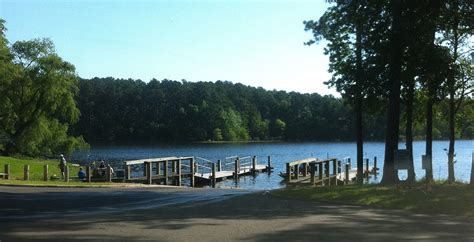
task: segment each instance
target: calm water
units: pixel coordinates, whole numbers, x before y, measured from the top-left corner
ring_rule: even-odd
[[[355,167],[356,147],[355,142],[312,142],[310,143],[262,143],[240,144],[201,144],[177,145],[135,146],[93,146],[88,152],[78,152],[73,155],[73,160],[83,164],[102,159],[117,167],[121,166],[121,162],[125,160],[172,156],[199,156],[214,161],[231,156],[248,156],[257,155],[259,163],[266,163],[268,154],[272,156],[272,163],[275,168],[272,174],[262,173],[255,177],[242,177],[237,185],[233,180],[222,181],[218,186],[222,187],[237,187],[247,189],[273,189],[283,187],[282,178],[277,174],[285,169],[285,162],[311,157],[325,158],[329,156],[341,159],[348,157],[352,157],[352,166]],[[472,154],[474,150],[474,141],[470,140],[456,141],[456,153],[455,174],[457,179],[463,181],[469,181],[470,177]],[[433,141],[433,170],[435,179],[447,179],[447,155],[448,141]],[[383,168],[384,142],[369,142],[364,145],[364,156],[370,159],[371,164],[374,156],[378,156],[378,166]],[[415,171],[418,178],[422,178],[425,173],[421,168],[421,155],[424,154],[425,146],[423,141],[414,142]],[[406,178],[406,171],[399,173],[401,179]],[[404,149],[404,144],[400,143],[399,147]]]

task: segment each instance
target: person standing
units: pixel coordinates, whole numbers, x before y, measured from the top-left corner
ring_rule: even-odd
[[[64,178],[65,174],[65,170],[66,168],[67,162],[63,154],[60,154],[59,168],[60,168],[62,178]]]

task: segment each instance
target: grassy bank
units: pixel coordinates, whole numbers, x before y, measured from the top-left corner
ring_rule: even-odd
[[[327,188],[325,187],[290,187],[278,190],[271,193],[277,196],[338,204],[359,205],[382,208],[397,209],[403,209],[421,213],[432,214],[442,214],[464,216],[474,219],[474,188],[464,184],[439,184],[431,185],[427,190],[423,184],[417,184],[410,188],[405,187],[398,189],[394,186],[368,185],[360,186],[353,185]]]
[[[10,164],[10,183],[13,181],[19,181],[24,179],[24,165],[29,165],[30,177],[30,182],[37,182],[43,180],[43,165],[48,164],[49,177],[54,176],[60,177],[61,173],[58,165],[60,161],[56,160],[47,160],[28,158],[19,158],[0,156],[0,172],[3,173],[5,164]],[[79,167],[73,166],[69,166],[70,170],[70,177],[76,177],[79,169]],[[66,182],[60,181],[49,181],[52,183],[64,183]],[[5,183],[5,180],[0,179],[0,183]]]

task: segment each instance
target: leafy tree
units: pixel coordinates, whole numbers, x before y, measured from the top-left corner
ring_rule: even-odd
[[[0,96],[2,97],[1,103],[7,106],[2,112],[1,125],[4,129],[3,131],[8,139],[5,145],[4,153],[8,154],[19,153],[30,155],[50,155],[61,152],[70,153],[75,148],[84,147],[85,143],[81,137],[72,137],[68,135],[69,125],[75,123],[79,117],[79,111],[76,106],[74,98],[78,91],[77,79],[73,65],[64,61],[55,53],[53,43],[48,39],[36,39],[32,40],[15,42],[10,49],[13,56],[12,61],[16,69],[15,75],[8,81],[3,82]]]

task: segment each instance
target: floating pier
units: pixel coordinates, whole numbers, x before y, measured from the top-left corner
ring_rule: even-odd
[[[194,187],[196,183],[205,184],[211,184],[214,188],[217,182],[231,178],[237,180],[241,176],[255,174],[259,172],[267,172],[271,171],[271,158],[269,155],[266,164],[257,164],[257,156],[239,157],[235,156],[231,157],[226,157],[223,161],[219,160],[216,162],[200,157],[168,157],[154,158],[124,161],[124,182],[137,182],[149,184],[155,184],[174,185],[179,186],[183,185],[183,179],[189,179],[189,186]],[[143,170],[142,176],[132,176],[132,166],[140,166]]]
[[[320,160],[317,158],[307,158],[305,159],[293,161],[286,163],[286,173],[279,174],[284,178],[287,183],[304,183],[316,185],[332,185],[347,184],[356,180],[357,176],[357,168],[352,169],[349,157],[343,165],[341,160],[334,158],[329,158],[324,160]],[[375,156],[373,166],[369,166],[369,159],[365,159],[365,165],[364,176],[368,178],[369,174],[377,174],[378,168],[376,167],[377,159]]]

